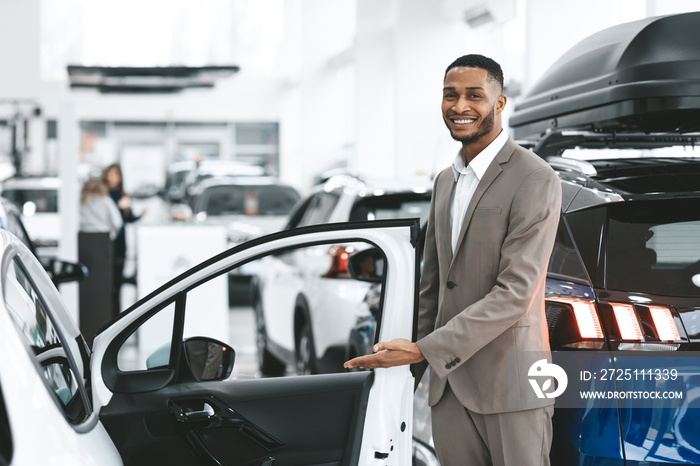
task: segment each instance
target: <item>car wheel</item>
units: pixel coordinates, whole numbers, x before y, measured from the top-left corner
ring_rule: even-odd
[[[316,362],[316,357],[314,349],[313,338],[311,328],[309,323],[304,323],[297,337],[296,352],[296,370],[298,375],[307,375],[317,373]]]
[[[268,341],[264,319],[259,299],[257,299],[254,306],[255,311],[256,333],[257,360],[259,369],[263,376],[278,376],[283,375],[285,368],[285,364],[272,355],[268,348]]]

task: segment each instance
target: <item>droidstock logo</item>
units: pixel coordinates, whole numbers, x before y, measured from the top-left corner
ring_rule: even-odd
[[[535,393],[538,398],[555,398],[564,392],[568,383],[568,378],[564,370],[556,364],[548,363],[546,359],[542,359],[535,362],[528,371],[529,381]],[[537,378],[547,377],[541,387]],[[552,382],[554,378],[556,381],[556,389],[549,391],[554,388]]]

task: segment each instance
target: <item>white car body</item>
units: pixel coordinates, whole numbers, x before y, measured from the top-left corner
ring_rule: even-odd
[[[52,397],[29,354],[28,349],[21,340],[13,324],[4,299],[0,303],[0,353],[3,357],[0,363],[0,387],[7,413],[12,440],[13,452],[10,465],[122,465],[121,458],[112,441],[94,412],[80,424],[71,424],[60,410],[56,400]],[[79,333],[51,282],[42,267],[26,247],[19,246],[20,240],[4,231],[0,231],[0,247],[2,270],[6,272],[8,263],[16,252],[26,267],[36,286],[48,300],[47,304],[56,311],[55,327],[63,334],[71,352],[80,353],[75,339]],[[76,361],[78,371],[85,376],[79,357]]]
[[[253,280],[252,292],[258,320],[259,353],[269,354],[269,365],[260,359],[260,370],[267,375],[278,375],[282,364],[295,366],[298,373],[329,373],[341,371],[348,343],[348,336],[357,321],[359,306],[370,288],[368,283],[350,279],[349,273],[332,269],[337,261],[344,261],[359,245],[349,242],[331,246],[321,246],[264,258]],[[311,225],[392,218],[427,217],[430,199],[431,181],[424,178],[412,180],[382,180],[364,181],[352,176],[338,175],[319,186],[292,212],[287,229]],[[368,209],[364,218],[357,218],[359,204],[377,201],[377,205],[383,205],[381,200],[400,198],[408,202],[396,204],[397,208]],[[312,333],[308,339],[302,335],[307,324]],[[309,339],[311,348],[308,352],[304,347]],[[388,201],[393,207],[396,201]],[[332,314],[325,311],[333,308]]]
[[[6,197],[17,204],[23,216],[25,226],[36,247],[40,249],[42,253],[47,254],[56,253],[61,229],[61,220],[59,215],[57,202],[49,201],[46,207],[42,206],[38,197],[22,194],[22,192],[45,192],[47,196],[56,199],[61,185],[60,179],[56,177],[31,177],[21,178],[6,179],[2,184],[2,196]],[[23,198],[26,202],[17,202]]]
[[[123,370],[117,363],[117,351],[121,350],[125,341],[151,317],[161,317],[169,302],[184,320],[187,293],[236,266],[265,254],[310,244],[343,242],[351,237],[374,245],[382,251],[387,262],[384,302],[380,334],[381,339],[411,338],[413,325],[414,292],[406,292],[406,284],[415,283],[415,240],[418,229],[416,221],[392,221],[352,226],[322,226],[272,235],[223,253],[184,273],[144,298],[122,314],[95,337],[92,354],[81,354],[82,338],[57,292],[39,263],[19,240],[5,231],[0,231],[0,261],[2,268],[3,303],[0,307],[0,384],[6,403],[14,448],[11,464],[120,464],[119,452],[126,461],[143,461],[143,454],[151,455],[155,464],[175,464],[166,458],[172,445],[182,448],[198,448],[178,439],[181,431],[168,426],[163,433],[151,433],[164,423],[171,425],[189,421],[188,413],[181,413],[176,423],[168,406],[179,406],[183,397],[198,396],[208,400],[225,398],[224,403],[235,403],[243,397],[242,405],[223,410],[224,417],[239,410],[249,419],[258,413],[261,422],[275,427],[290,421],[309,422],[303,418],[282,418],[278,410],[308,408],[318,422],[302,430],[293,422],[285,430],[301,438],[299,445],[288,442],[270,451],[269,460],[223,462],[231,464],[273,464],[275,455],[283,455],[292,447],[297,458],[318,458],[293,460],[293,464],[341,464],[339,460],[328,461],[327,440],[302,434],[310,427],[320,433],[338,427],[334,403],[329,408],[317,406],[318,387],[331,388],[333,396],[344,396],[346,386],[362,387],[362,398],[352,397],[353,443],[345,445],[342,464],[405,466],[411,462],[413,378],[407,366],[377,370],[372,373],[352,373],[307,377],[243,380],[230,378],[199,382],[183,371],[180,356],[168,363],[179,351],[165,351],[166,365],[157,364],[144,370]],[[58,409],[59,395],[51,396],[51,388],[41,377],[42,371],[30,357],[34,352],[18,335],[23,333],[13,322],[22,321],[6,307],[8,283],[20,284],[8,270],[19,263],[41,297],[42,315],[47,315],[62,343],[59,355],[77,374],[78,393],[90,393],[91,402],[84,420],[72,426]],[[213,420],[213,401],[207,401],[204,411],[194,412],[192,432],[211,427],[215,436],[228,424],[201,425],[202,414]],[[110,413],[121,416],[109,431],[111,443],[103,427]],[[213,440],[227,455],[239,455],[226,440]],[[53,346],[43,346],[46,364],[52,365]],[[91,384],[85,385],[87,369],[82,363],[89,358]],[[298,391],[302,390],[309,405],[299,406]],[[147,427],[151,419],[159,419],[141,435],[138,431]],[[179,348],[183,345],[179,337],[170,341]],[[177,317],[173,332],[182,331]],[[235,422],[228,431],[238,432]],[[163,438],[170,438],[173,444],[164,444]],[[291,396],[284,404],[273,404]],[[254,403],[261,411],[252,413]]]

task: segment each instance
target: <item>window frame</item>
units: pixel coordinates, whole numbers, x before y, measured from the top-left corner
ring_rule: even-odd
[[[82,405],[82,415],[73,419],[68,415],[67,406],[62,401],[54,389],[50,385],[44,373],[45,368],[22,334],[21,330],[17,328],[17,322],[12,313],[8,313],[20,338],[39,377],[57,406],[59,410],[69,424],[78,432],[84,431],[81,427],[90,422],[93,412],[92,404],[83,375],[78,369],[76,359],[71,350],[63,329],[54,315],[55,311],[52,307],[47,305],[47,298],[39,291],[41,287],[37,286],[36,280],[30,273],[22,255],[16,250],[12,250],[5,260],[2,268],[3,306],[7,307],[4,292],[6,288],[9,273],[13,264],[20,269],[46,313],[46,319],[52,326],[60,343],[60,347],[70,370],[77,386],[76,394],[70,400],[74,400],[76,395],[80,397],[80,401]],[[53,356],[49,356],[45,361],[48,362],[57,359]]]

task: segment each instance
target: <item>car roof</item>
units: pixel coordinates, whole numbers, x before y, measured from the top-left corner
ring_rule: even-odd
[[[379,177],[366,179],[348,175],[338,175],[332,177],[323,184],[318,186],[316,190],[335,191],[350,191],[359,196],[366,197],[380,195],[387,195],[405,193],[427,193],[431,192],[433,183],[431,179],[427,177],[380,178]]]
[[[205,190],[221,186],[281,186],[290,188],[296,190],[296,189],[289,185],[281,182],[276,177],[258,177],[252,176],[230,177],[223,176],[221,177],[215,177],[204,180],[196,187],[196,193],[203,193]]]
[[[250,175],[254,176],[259,175],[264,175],[264,168],[260,166],[234,160],[204,160],[195,167],[194,171],[198,173],[215,173],[222,172],[233,174],[237,174],[246,176]]]

